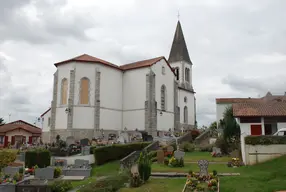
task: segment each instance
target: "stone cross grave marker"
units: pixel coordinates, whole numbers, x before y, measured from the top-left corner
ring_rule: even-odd
[[[35,178],[43,179],[47,179],[50,180],[54,178],[54,168],[52,167],[49,167],[45,168],[39,168],[35,169]]]
[[[209,162],[206,160],[199,160],[198,163],[200,170],[199,175],[202,176],[207,176],[208,174],[208,166]]]
[[[80,141],[80,145],[85,146],[89,145],[89,139],[87,138],[82,139]]]
[[[68,146],[72,145],[70,144],[75,144],[75,138],[72,136],[70,136],[66,138],[67,147]]]
[[[90,153],[90,146],[83,146],[81,149],[82,156],[83,155],[89,155]]]
[[[175,151],[174,153],[174,157],[177,159],[179,159],[184,158],[185,152],[179,151]]]
[[[164,162],[164,154],[163,150],[157,150],[157,161],[159,164],[163,164]]]

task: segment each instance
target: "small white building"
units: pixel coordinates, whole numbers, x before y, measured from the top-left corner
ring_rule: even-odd
[[[245,164],[246,153],[245,155],[245,137],[251,135],[273,135],[279,129],[286,127],[286,95],[272,95],[269,91],[264,97],[260,98],[224,98],[216,99],[217,103],[217,118],[218,116],[217,123],[223,117],[223,113],[225,108],[231,106],[233,107],[233,114],[236,120],[240,127],[241,133],[241,145],[242,157]]]
[[[154,136],[160,136],[171,128],[187,130],[193,128],[196,122],[195,105],[195,94],[192,84],[192,65],[184,38],[180,22],[178,22],[168,61],[163,57],[158,57],[119,66],[106,61],[86,54],[67,60],[55,63],[57,69],[54,75],[53,95],[51,104],[51,108],[41,115],[40,127],[44,130],[42,136],[44,142],[52,142],[58,134],[63,138],[74,135],[75,139],[98,137],[110,134],[117,134],[119,130],[126,130],[129,132],[141,131],[143,130]]]

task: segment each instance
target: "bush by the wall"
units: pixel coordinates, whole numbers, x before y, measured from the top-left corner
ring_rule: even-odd
[[[58,181],[54,181],[51,185],[50,183],[51,192],[66,192],[72,189],[72,187],[73,187],[71,182],[66,180],[56,180]]]
[[[50,151],[49,151],[45,149],[36,149],[28,151],[27,151],[25,155],[25,166],[29,168],[31,168],[37,165],[40,168],[44,168],[48,166],[50,166],[51,159],[51,155]]]
[[[149,178],[151,174],[151,161],[150,157],[149,157],[147,152],[144,150],[143,150],[140,155],[139,159],[138,160],[138,168],[140,176],[140,177],[143,181],[147,181]]]
[[[180,149],[184,151],[185,152],[193,152],[195,149],[195,145],[189,142],[184,142],[180,145]]]
[[[286,144],[286,137],[284,136],[279,136],[263,135],[261,136],[249,136],[245,137],[245,144],[252,145],[264,145],[281,144]]]
[[[150,144],[150,142],[140,142],[140,143],[120,144],[115,144],[110,146],[95,148],[93,152],[95,160],[95,164],[100,165],[101,165],[110,161],[117,160],[119,160],[125,157],[134,151],[139,151],[141,150]]]
[[[1,151],[0,149],[0,171],[2,167],[3,168],[7,166],[11,163],[15,161],[17,156],[17,150],[6,149],[2,149]]]
[[[54,170],[54,178],[59,178],[57,177],[61,176],[62,172],[62,169],[60,167],[56,167]]]
[[[95,182],[90,183],[86,185],[80,189],[80,192],[113,192],[117,191],[121,188],[125,187],[125,183],[129,183],[128,182],[130,178],[130,175],[126,173],[119,173],[121,174],[117,174],[109,176],[103,179],[100,179]]]

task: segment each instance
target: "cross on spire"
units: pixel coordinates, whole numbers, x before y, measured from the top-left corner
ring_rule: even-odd
[[[178,14],[177,15],[179,21],[180,18],[180,14],[178,9]]]

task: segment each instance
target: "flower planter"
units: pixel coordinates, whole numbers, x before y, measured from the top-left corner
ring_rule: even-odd
[[[186,184],[185,185],[182,192],[219,192],[219,179],[216,174],[216,176],[215,176],[212,174],[205,176],[199,176],[195,174],[193,174],[187,176]]]

